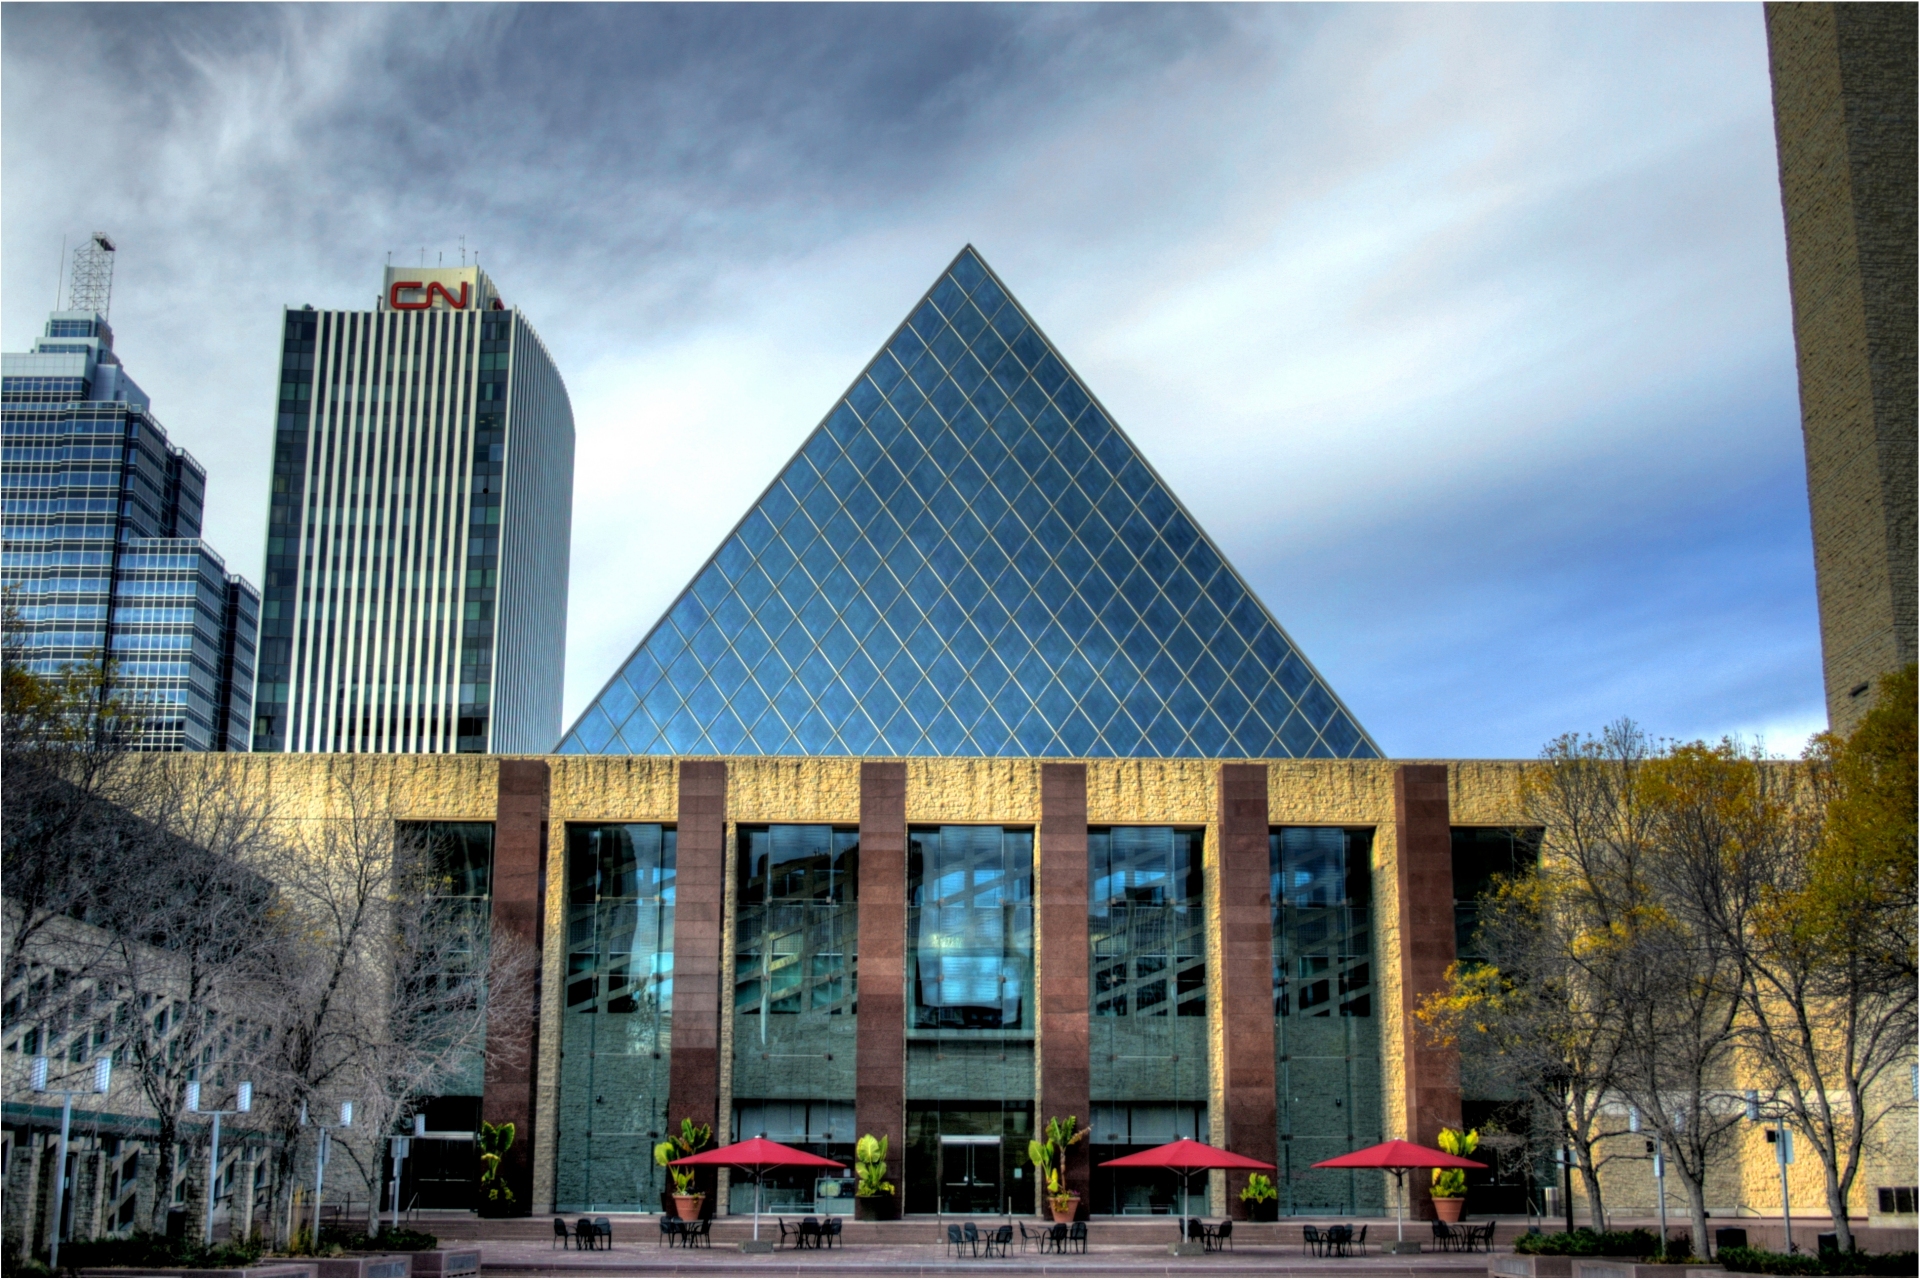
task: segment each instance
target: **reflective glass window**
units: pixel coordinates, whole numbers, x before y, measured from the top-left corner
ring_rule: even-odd
[[[1270,833],[1270,874],[1280,1199],[1282,1213],[1378,1214],[1385,1211],[1385,1182],[1379,1173],[1311,1169],[1313,1163],[1382,1140],[1379,1035],[1375,1006],[1372,906],[1372,830],[1330,827],[1277,828]]]
[[[1098,1213],[1179,1213],[1182,1187],[1177,1176],[1159,1171],[1108,1171],[1100,1163],[1182,1137],[1206,1140],[1209,1073],[1207,941],[1203,875],[1204,830],[1163,827],[1092,828],[1088,833],[1090,1053],[1092,1211]],[[1186,1190],[1204,1210],[1206,1179],[1200,1175]]]
[[[850,1161],[857,1047],[858,831],[823,825],[786,824],[738,828],[736,846],[732,1095],[742,1138],[760,1134],[832,1158]],[[814,1200],[814,1171],[797,1171],[767,1184],[775,1201],[799,1208]],[[751,1186],[743,1181],[734,1185],[730,1201],[735,1212],[751,1212]]]
[[[655,824],[579,824],[567,826],[566,968],[564,993],[556,1200],[559,1209],[649,1211],[658,1206],[663,1175],[652,1161],[652,1146],[665,1129],[672,998],[675,830]]]
[[[909,920],[913,1027],[920,1029],[959,1030],[1025,1030],[1032,962],[1032,831],[995,827],[947,826],[912,830],[909,847]]]
[[[1537,828],[1499,828],[1452,827],[1451,838],[1456,954],[1464,962],[1479,959],[1474,935],[1478,927],[1480,898],[1493,890],[1499,881],[1511,879],[1536,867],[1544,831]]]

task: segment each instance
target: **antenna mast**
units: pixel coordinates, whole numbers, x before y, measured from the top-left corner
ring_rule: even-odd
[[[69,288],[69,310],[94,312],[104,317],[109,313],[116,249],[111,239],[103,231],[94,231],[87,242],[75,250]]]

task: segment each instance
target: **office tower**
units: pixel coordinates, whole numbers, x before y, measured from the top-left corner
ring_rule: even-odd
[[[285,313],[254,740],[256,751],[535,752],[550,749],[560,730],[570,532],[573,423],[566,389],[545,347],[521,311],[508,307],[479,267],[389,269],[375,310],[290,309]]]
[[[187,452],[171,445],[145,394],[120,365],[107,319],[114,246],[97,232],[74,258],[68,310],[54,311],[29,353],[5,353],[0,418],[4,431],[4,548],[0,568],[19,618],[23,659],[38,673],[110,659],[109,689],[139,719],[132,745],[147,750],[247,750],[259,596],[200,537],[206,472]]]

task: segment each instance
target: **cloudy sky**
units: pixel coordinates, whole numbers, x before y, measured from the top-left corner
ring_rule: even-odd
[[[976,245],[1390,755],[1531,756],[1549,736],[1630,715],[1662,735],[1758,734],[1785,753],[1823,724],[1816,613],[1762,17],[1758,4],[1499,6],[210,7],[7,5],[0,9],[3,346],[24,350],[53,302],[61,240],[105,228],[120,245],[113,311],[118,348],[174,437],[209,468],[208,540],[256,581],[262,560],[280,307],[370,305],[384,261],[456,259],[463,241],[541,331],[571,390],[578,434],[566,710],[569,724],[958,249]]]

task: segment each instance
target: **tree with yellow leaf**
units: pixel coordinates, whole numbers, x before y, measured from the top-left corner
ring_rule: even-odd
[[[1720,922],[1742,954],[1744,971],[1742,1041],[1763,1076],[1765,1114],[1792,1127],[1820,1161],[1834,1231],[1843,1252],[1854,1247],[1847,1207],[1872,1134],[1894,1110],[1912,1110],[1907,1091],[1876,1088],[1914,1058],[1916,1027],[1916,670],[1911,665],[1882,682],[1879,702],[1850,737],[1821,734],[1809,748],[1806,792],[1793,814],[1794,838],[1755,843],[1745,851],[1753,863],[1740,871],[1755,882],[1753,909],[1748,920]]]

